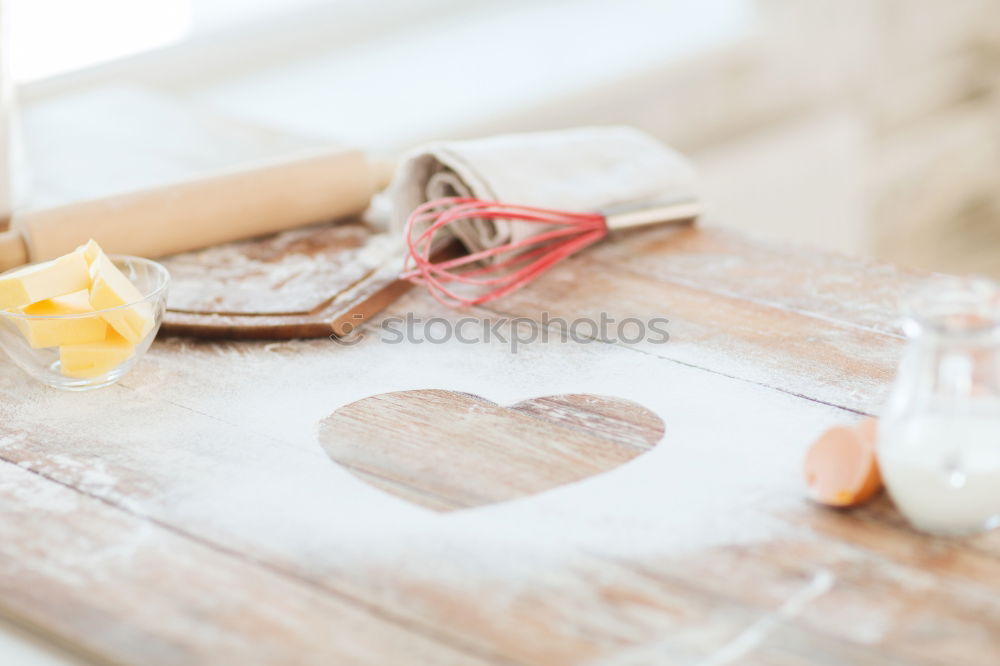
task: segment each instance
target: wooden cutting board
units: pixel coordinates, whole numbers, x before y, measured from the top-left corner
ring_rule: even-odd
[[[162,331],[169,334],[227,339],[278,339],[320,337],[354,327],[395,299],[410,286],[395,280],[401,262],[386,258],[384,239],[361,221],[337,222],[161,259],[174,278]],[[27,160],[34,181],[30,200],[23,203],[25,210],[53,207],[188,180],[200,174],[215,173],[243,164],[270,160],[320,147],[324,143],[223,116],[206,109],[146,89],[110,87],[33,105],[23,119]]]
[[[322,337],[349,333],[405,292],[410,285],[397,279],[402,261],[392,238],[359,220],[325,224],[172,256],[162,261],[171,272],[172,282],[162,329],[166,334],[225,339],[282,339]]]

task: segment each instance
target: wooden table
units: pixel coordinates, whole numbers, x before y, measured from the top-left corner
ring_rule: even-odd
[[[419,290],[408,294],[351,346],[327,340],[222,344],[163,338],[120,385],[87,394],[63,394],[35,384],[7,362],[0,362],[0,619],[12,621],[81,660],[121,664],[770,664],[993,664],[1000,653],[1000,534],[959,541],[928,538],[911,531],[885,497],[851,513],[826,510],[804,500],[800,469],[804,448],[825,428],[878,412],[903,344],[893,321],[898,298],[921,277],[886,266],[789,247],[776,247],[708,227],[646,230],[595,247],[488,309],[448,312]],[[305,147],[310,141],[223,119],[144,91],[115,89],[40,104],[23,117],[34,174],[36,204],[54,204]],[[561,342],[557,336],[510,350],[511,319],[598,318],[669,318],[667,343]],[[425,320],[491,322],[490,342],[395,345],[380,323],[409,314]],[[19,658],[0,641],[0,663]]]
[[[161,339],[134,373],[112,388],[85,394],[62,394],[34,384],[9,364],[0,365],[0,609],[3,615],[96,662],[143,664],[988,664],[1000,655],[1000,533],[964,540],[933,539],[911,531],[885,497],[855,512],[828,511],[805,500],[799,471],[804,449],[824,428],[878,412],[903,344],[893,321],[897,298],[920,277],[888,266],[800,249],[766,245],[719,229],[654,229],[615,239],[568,261],[530,287],[486,308],[451,313],[415,290],[385,316],[502,318],[666,316],[669,343],[537,342],[510,353],[509,343],[389,344],[376,323],[362,342],[347,347],[328,340],[230,344]],[[326,457],[319,423],[341,406],[384,392],[429,388],[476,394],[505,406],[531,397],[587,393],[632,400],[661,417],[666,431],[659,445],[613,470],[535,495],[482,504],[521,493],[501,458],[526,452],[521,432],[485,418],[493,407],[439,393],[456,420],[406,415],[387,397],[379,445],[409,456],[411,476],[394,478],[395,494],[379,489]],[[588,457],[564,457],[561,444],[617,418],[628,423],[627,412],[551,425],[552,439],[535,442],[530,469],[586,468]],[[429,479],[462,481],[462,474],[477,474],[478,504],[429,486]],[[453,511],[434,511],[415,499],[432,492]],[[455,433],[462,422],[468,446]]]

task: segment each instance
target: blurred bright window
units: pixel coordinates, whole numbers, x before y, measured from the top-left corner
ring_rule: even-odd
[[[189,38],[227,32],[247,26],[260,25],[277,18],[286,18],[325,6],[338,5],[367,6],[367,13],[377,14],[381,3],[369,1],[361,5],[360,0],[0,0],[9,24],[9,50],[13,80],[20,82],[30,82],[66,73],[179,43]],[[411,4],[432,3],[434,0],[411,0]]]
[[[33,81],[173,43],[189,34],[192,22],[190,0],[3,0],[8,25],[10,65],[13,79],[19,82]]]
[[[176,60],[172,46],[212,45],[199,53],[200,64],[210,68],[218,62],[204,62],[204,55],[218,56],[226,50],[253,58],[261,37],[272,42],[264,51],[274,52],[274,34],[285,34],[297,38],[277,45],[278,50],[292,51],[309,44],[342,45],[358,39],[376,40],[392,32],[397,36],[434,32],[438,21],[469,23],[468,39],[454,46],[465,48],[464,56],[452,61],[477,60],[482,56],[474,43],[483,44],[488,52],[497,45],[497,32],[522,43],[516,48],[505,48],[510,60],[534,59],[539,49],[570,48],[566,56],[591,58],[611,48],[610,61],[618,60],[621,52],[678,49],[721,26],[739,23],[747,17],[748,0],[619,0],[399,0],[0,0],[8,26],[10,67],[15,82],[29,83],[160,50]],[[489,34],[485,44],[477,17],[502,28]],[[447,52],[457,52],[450,43]]]

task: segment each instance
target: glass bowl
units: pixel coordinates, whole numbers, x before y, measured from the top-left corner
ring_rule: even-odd
[[[81,314],[47,315],[32,315],[0,310],[0,346],[15,364],[36,379],[49,386],[62,390],[81,391],[109,386],[123,377],[147,351],[158,332],[162,322],[170,278],[167,269],[159,263],[140,257],[109,255],[111,260],[135,286],[143,296],[141,300],[117,307]],[[113,330],[105,322],[128,315],[137,310],[148,315],[152,323],[134,346],[123,341],[107,345],[98,342],[95,346],[87,335],[96,330]],[[64,340],[77,336],[83,344],[66,345]]]

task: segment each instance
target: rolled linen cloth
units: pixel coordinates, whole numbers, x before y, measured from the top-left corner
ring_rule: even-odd
[[[692,164],[679,153],[637,129],[620,125],[504,135],[472,140],[437,142],[422,146],[403,159],[390,190],[392,230],[401,233],[411,212],[419,205],[443,197],[469,197],[505,203],[580,212],[608,213],[625,209],[650,207],[699,198],[698,178]],[[543,231],[537,223],[518,221],[500,221],[471,218],[454,223],[447,228],[472,253],[527,238]]]

